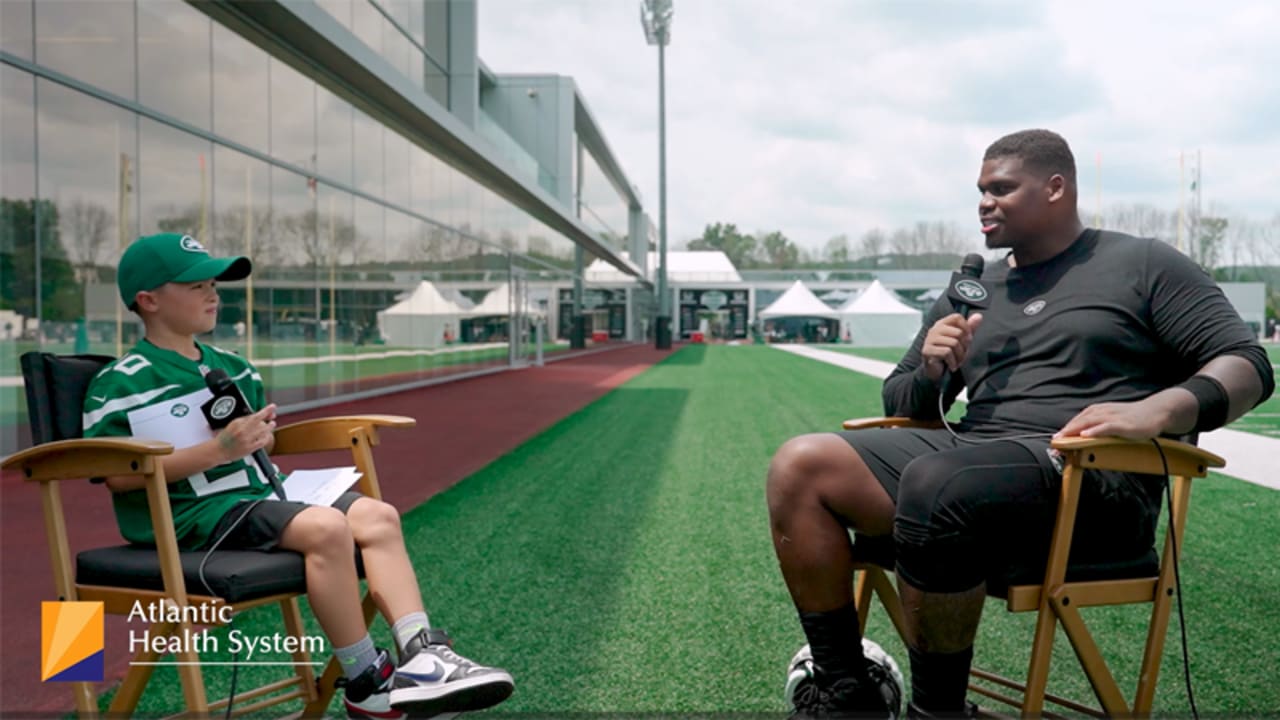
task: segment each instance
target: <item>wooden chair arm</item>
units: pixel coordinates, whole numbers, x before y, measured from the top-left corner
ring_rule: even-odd
[[[940,420],[927,421],[903,417],[872,417],[870,418],[858,418],[846,420],[842,423],[843,430],[856,430],[876,428],[919,428],[934,429],[944,427]]]
[[[351,431],[361,428],[367,429],[370,444],[376,446],[378,442],[377,431],[379,427],[405,428],[416,426],[416,420],[410,417],[393,415],[337,416],[303,421],[278,428],[275,433],[275,444],[271,455],[282,455],[346,449],[351,449]]]
[[[0,467],[19,470],[27,480],[40,482],[95,477],[144,474],[152,471],[156,456],[171,454],[174,449],[170,443],[152,440],[118,437],[74,439],[46,443],[18,452],[4,459]]]
[[[1134,440],[1111,437],[1096,438],[1069,437],[1052,440],[1051,446],[1068,456],[1068,461],[1082,467],[1161,475],[1168,473],[1175,476],[1206,477],[1209,468],[1222,468],[1226,463],[1223,458],[1190,444],[1164,438],[1158,439],[1159,451],[1150,440]],[[1161,450],[1165,458],[1162,463]]]

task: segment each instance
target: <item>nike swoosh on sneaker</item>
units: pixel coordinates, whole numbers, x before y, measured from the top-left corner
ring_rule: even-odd
[[[417,681],[428,682],[438,681],[446,676],[446,668],[437,660],[432,660],[432,670],[425,673],[417,673],[407,672],[401,669],[397,669],[397,674]]]

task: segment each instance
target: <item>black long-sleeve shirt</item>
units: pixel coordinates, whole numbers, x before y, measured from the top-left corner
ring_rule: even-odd
[[[992,297],[964,361],[943,395],[948,408],[963,386],[970,400],[960,428],[980,436],[1054,432],[1084,408],[1098,402],[1135,402],[1187,379],[1212,359],[1227,354],[1243,356],[1256,367],[1264,388],[1260,403],[1275,389],[1272,369],[1265,351],[1211,278],[1197,265],[1163,242],[1089,228],[1063,253],[1040,263],[1011,269],[1003,259],[989,267],[983,277]],[[944,294],[928,312],[910,350],[883,384],[885,413],[922,419],[937,419],[939,386],[924,375],[921,351],[929,327],[955,310]]]

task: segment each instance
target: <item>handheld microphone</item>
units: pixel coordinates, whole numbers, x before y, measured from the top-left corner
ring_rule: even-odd
[[[952,274],[947,296],[954,309],[966,319],[974,309],[984,310],[990,306],[990,293],[987,287],[980,279],[986,263],[981,255],[974,253],[965,257],[959,271]],[[950,380],[951,370],[944,368],[940,386],[944,392]]]
[[[217,430],[225,427],[236,418],[251,415],[253,411],[239,389],[224,370],[216,368],[209,371],[205,376],[206,385],[214,396],[200,407],[212,429]],[[262,476],[271,486],[278,497],[282,500],[286,500],[285,491],[272,463],[264,449],[258,449],[251,454]]]
[[[981,255],[975,253],[965,256],[959,272],[953,272],[947,295],[956,311],[966,318],[973,309],[987,309],[990,304],[990,293],[986,286],[980,279],[986,263]]]

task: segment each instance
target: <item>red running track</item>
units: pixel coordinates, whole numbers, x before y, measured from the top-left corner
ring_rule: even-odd
[[[670,355],[647,346],[629,345],[533,368],[505,372],[283,416],[284,423],[337,414],[378,413],[408,415],[418,419],[415,429],[384,432],[375,454],[383,498],[405,512],[452,485]],[[0,612],[0,714],[5,717],[66,712],[73,708],[69,685],[39,682],[40,648],[40,601],[55,599],[38,487],[21,482],[17,473],[5,473],[0,479]],[[73,549],[121,543],[105,488],[74,481],[63,486],[63,499]],[[109,640],[126,634],[123,617],[107,617],[106,675],[108,683],[117,683],[127,670],[128,648]],[[349,464],[350,455],[335,452],[329,464]],[[311,456],[307,465],[324,466]]]

